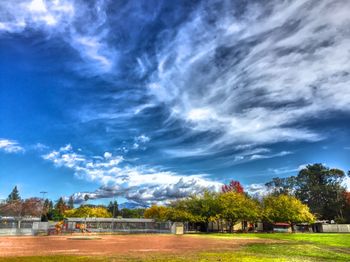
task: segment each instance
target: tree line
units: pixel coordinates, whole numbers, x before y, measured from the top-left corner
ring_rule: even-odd
[[[49,221],[47,220],[59,221],[67,217],[104,217],[108,218],[110,217],[139,218],[143,218],[144,209],[131,209],[125,208],[119,209],[117,201],[112,201],[107,205],[98,205],[86,204],[89,199],[86,194],[86,196],[83,203],[78,206],[74,204],[74,200],[72,196],[66,202],[62,196],[54,203],[52,200],[35,197],[24,199],[21,198],[17,186],[15,186],[12,191],[4,202],[0,204],[0,216],[25,217],[41,217],[41,221]]]
[[[273,223],[280,222],[288,223],[292,225],[296,223],[309,222],[315,221],[315,217],[310,213],[309,208],[294,196],[286,195],[278,195],[280,196],[269,195],[260,200],[252,197],[243,191],[242,187],[238,181],[232,181],[231,184],[235,184],[240,187],[233,187],[225,186],[221,193],[205,191],[202,195],[194,195],[184,199],[174,201],[167,206],[160,206],[154,205],[145,211],[145,217],[155,219],[161,221],[178,221],[196,223],[200,224],[205,231],[209,230],[208,226],[209,222],[215,222],[226,221],[231,233],[234,229],[234,225],[240,222],[249,222],[253,224],[257,222],[262,221]]]
[[[261,221],[274,223],[279,222],[286,222],[292,224],[304,222],[312,222],[316,220],[333,220],[338,223],[350,223],[350,195],[343,184],[346,174],[341,169],[332,169],[320,164],[307,165],[307,166],[299,171],[298,175],[284,178],[273,178],[271,182],[266,183],[267,194],[262,198],[256,197],[255,198],[244,192],[243,188],[239,181],[232,181],[227,185],[223,185],[221,193],[209,192],[205,192],[201,195],[194,195],[187,198],[175,201],[166,206],[159,206],[155,205],[145,211],[145,217],[160,220],[166,220],[202,223],[205,228],[209,222],[214,221],[225,220],[229,225],[231,232],[235,223],[247,221],[252,222]]]
[[[223,186],[221,192],[215,192],[205,191],[201,194],[194,195],[171,202],[165,206],[154,205],[147,209],[130,209],[124,208],[119,210],[117,201],[110,202],[108,206],[87,204],[88,196],[84,197],[84,202],[77,208],[72,197],[66,202],[63,197],[54,202],[48,199],[35,198],[21,199],[17,186],[12,190],[5,202],[0,204],[0,216],[25,216],[42,217],[42,221],[53,220],[61,220],[65,217],[101,217],[150,218],[162,221],[167,220],[200,223],[205,227],[212,221],[226,220],[232,230],[236,223],[245,221],[254,222],[258,221],[275,222],[287,222],[291,224],[302,222],[311,222],[317,220],[333,220],[339,223],[350,223],[350,194],[342,183],[348,174],[339,169],[327,167],[321,164],[313,164],[301,169],[297,175],[283,178],[276,177],[266,184],[268,194],[261,198],[252,196],[245,192],[240,182],[234,180]]]

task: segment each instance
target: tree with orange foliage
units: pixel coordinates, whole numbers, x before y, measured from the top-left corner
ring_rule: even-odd
[[[239,181],[231,180],[229,184],[227,185],[223,185],[222,188],[222,192],[225,193],[229,192],[244,193],[244,191],[243,187]]]

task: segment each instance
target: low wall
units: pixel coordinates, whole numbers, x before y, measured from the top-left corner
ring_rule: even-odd
[[[3,236],[16,235],[34,235],[34,231],[32,229],[24,228],[20,229],[16,228],[1,228],[0,231],[0,236],[3,235]]]
[[[322,227],[322,232],[325,233],[350,233],[350,224],[323,224]]]
[[[33,225],[33,230],[44,231],[46,230],[46,232],[49,228],[49,222],[34,222]]]

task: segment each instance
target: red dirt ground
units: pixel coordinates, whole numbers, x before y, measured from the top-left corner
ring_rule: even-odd
[[[87,240],[71,239],[73,236],[48,236],[26,237],[0,237],[0,257],[17,256],[62,255],[84,255],[88,256],[101,255],[108,255],[126,254],[130,255],[135,254],[145,254],[151,252],[164,253],[183,254],[187,252],[223,250],[234,250],[244,245],[251,243],[266,243],[268,240],[258,239],[219,239],[190,236],[162,235],[107,235],[102,236],[90,236],[93,237],[99,237],[102,239],[91,239]]]

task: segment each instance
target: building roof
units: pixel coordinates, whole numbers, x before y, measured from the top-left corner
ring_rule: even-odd
[[[278,222],[273,224],[275,225],[273,226],[290,226],[290,224],[288,223],[284,223]]]

